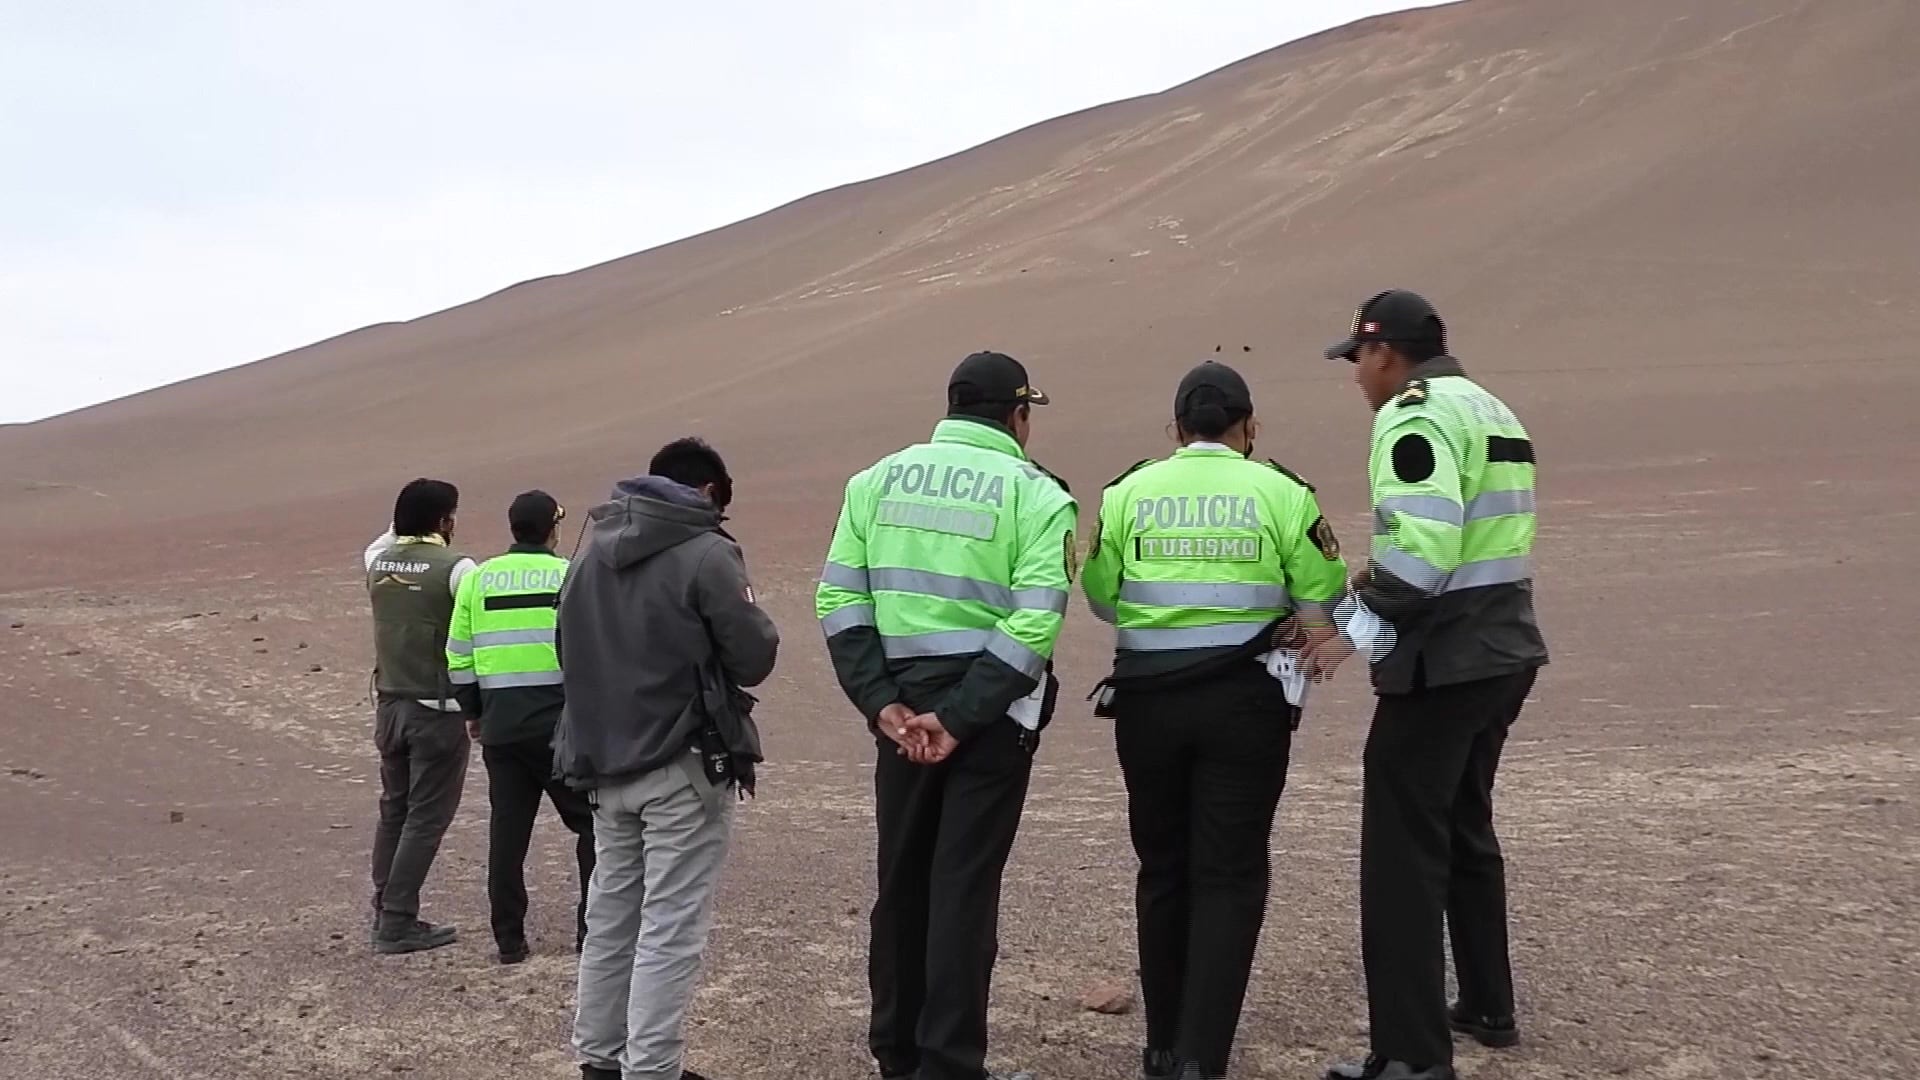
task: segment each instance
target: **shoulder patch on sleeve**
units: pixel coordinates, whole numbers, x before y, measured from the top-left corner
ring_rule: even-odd
[[[1394,402],[1397,407],[1403,407],[1423,403],[1428,399],[1429,391],[1427,380],[1423,379],[1414,379],[1396,397]]]
[[[1078,568],[1078,556],[1075,532],[1072,528],[1063,532],[1063,565],[1067,580],[1070,585],[1075,581]]]
[[[1308,538],[1329,563],[1340,556],[1340,539],[1332,533],[1332,524],[1323,517],[1314,517],[1313,524],[1308,529]]]
[[[1154,463],[1157,459],[1150,458],[1140,460],[1109,481],[1105,486],[1110,488],[1135,472],[1148,465]]]
[[[1276,471],[1286,476],[1311,492],[1317,491],[1313,485],[1300,476],[1273,459],[1266,459],[1266,464]]]
[[[1424,435],[1417,431],[1410,431],[1395,441],[1391,452],[1394,474],[1403,483],[1420,483],[1432,476],[1436,466],[1434,450]]]
[[[1340,559],[1340,548],[1338,540],[1330,524],[1324,517],[1320,515],[1308,530],[1308,536],[1326,560],[1332,561]]]

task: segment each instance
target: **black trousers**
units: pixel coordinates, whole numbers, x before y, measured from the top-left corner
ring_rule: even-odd
[[[1486,680],[1379,697],[1365,749],[1361,860],[1362,949],[1368,990],[1372,1051],[1416,1066],[1452,1063],[1452,1044],[1447,1015],[1444,932],[1450,931],[1461,1002],[1473,1014],[1511,1016],[1514,1007],[1507,932],[1504,863],[1493,826],[1492,791],[1502,748],[1538,673],[1529,670]]]
[[[1287,772],[1295,714],[1278,682],[1250,660],[1243,668],[1187,687],[1117,693],[1113,702],[1116,748],[1128,793],[1129,828],[1139,864],[1136,901],[1139,958],[1148,1047],[1197,1064],[1206,1078],[1225,1075],[1266,910],[1270,879],[1269,838]]]
[[[380,758],[381,795],[371,858],[372,904],[379,922],[396,929],[410,925],[418,916],[421,890],[461,800],[471,746],[462,718],[407,699],[383,695],[378,699],[374,739]]]
[[[884,1077],[918,1076],[922,1080],[981,1080],[986,1054],[989,989],[997,952],[997,928],[1003,872],[1021,819],[1037,740],[1007,719],[961,745],[946,761],[929,767],[911,763],[891,740],[879,735],[875,785],[878,840],[878,894],[871,916],[869,975],[872,998],[870,1048]]]
[[[579,881],[579,897],[576,913],[576,946],[584,938],[586,897],[595,862],[593,812],[584,793],[572,790],[552,774],[552,750],[544,738],[481,747],[489,781],[490,817],[488,860],[488,887],[492,931],[497,945],[504,950],[526,946],[525,919],[529,903],[524,880],[524,864],[542,795],[550,799],[565,826],[575,834]]]

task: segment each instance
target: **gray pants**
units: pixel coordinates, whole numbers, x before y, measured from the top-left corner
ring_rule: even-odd
[[[574,1046],[580,1064],[620,1070],[626,1080],[680,1080],[684,1042],[683,1026],[699,977],[712,918],[712,901],[730,837],[734,792],[708,782],[697,755],[690,754],[631,781],[593,791],[596,860],[587,902],[587,934],[580,958]]]
[[[378,702],[374,740],[380,755],[381,793],[371,863],[374,910],[382,922],[396,929],[409,926],[418,915],[420,891],[461,799],[472,744],[459,714],[438,711],[412,700],[382,696]]]

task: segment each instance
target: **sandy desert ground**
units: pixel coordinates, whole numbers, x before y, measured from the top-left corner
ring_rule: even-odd
[[[533,856],[535,958],[517,969],[494,966],[484,927],[484,774],[478,763],[427,893],[427,915],[462,926],[463,943],[431,955],[377,959],[365,946],[366,860],[377,782],[366,699],[369,633],[356,557],[406,478],[446,474],[465,491],[461,544],[481,556],[503,547],[506,499],[537,482],[580,511],[666,439],[693,430],[714,438],[739,474],[737,532],[786,642],[763,709],[770,758],[759,799],[745,806],[692,1029],[690,1063],[715,1077],[865,1077],[864,929],[872,867],[871,742],[838,697],[810,611],[812,587],[844,475],[931,425],[947,367],[983,344],[1020,354],[1052,395],[1032,448],[1090,507],[1105,479],[1164,446],[1165,405],[1181,370],[1216,349],[1248,374],[1267,425],[1260,448],[1313,480],[1351,553],[1366,537],[1365,410],[1342,368],[1316,359],[1362,297],[1389,284],[1421,288],[1449,315],[1459,356],[1527,420],[1541,449],[1540,607],[1553,658],[1511,743],[1500,783],[1525,1044],[1497,1055],[1463,1045],[1462,1073],[1482,1078],[1896,1077],[1920,1070],[1920,715],[1912,687],[1920,497],[1920,302],[1920,143],[1905,132],[1920,100],[1920,15],[1910,3],[1475,1],[1334,30],[1167,92],[1037,126],[964,154],[651,252],[0,436],[0,1076],[441,1077],[570,1075],[569,851],[556,821],[542,819]],[[1141,1021],[1081,1009],[1088,987],[1133,978],[1131,859],[1109,729],[1079,699],[1102,673],[1110,638],[1076,609],[1061,647],[1066,703],[1048,734],[1006,885],[994,1057],[1063,1080],[1130,1075]],[[1305,1077],[1365,1043],[1356,918],[1359,753],[1370,697],[1352,670],[1321,691],[1299,736],[1275,838],[1273,900],[1242,1029],[1240,1076]],[[475,422],[420,427],[425,402]]]

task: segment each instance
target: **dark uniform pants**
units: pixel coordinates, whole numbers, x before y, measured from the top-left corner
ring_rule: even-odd
[[[1450,930],[1462,1005],[1475,1015],[1508,1016],[1514,1007],[1508,948],[1503,860],[1492,822],[1492,790],[1503,744],[1538,674],[1531,670],[1484,680],[1379,697],[1365,749],[1361,863],[1362,947],[1369,999],[1371,1048],[1377,1054],[1417,1065],[1451,1064],[1452,1048],[1446,1001],[1444,932]]]
[[[880,735],[875,784],[878,839],[878,893],[871,917],[869,973],[872,1004],[870,1046],[883,1077],[919,1076],[920,1080],[979,1080],[984,1071],[990,981],[997,954],[997,932],[1002,876],[1022,815],[1036,741],[1008,719],[962,744],[946,761],[934,766],[913,765],[890,739]]]
[[[1249,660],[1245,668],[1184,688],[1116,693],[1114,704],[1116,749],[1127,788],[1130,833],[1139,863],[1136,901],[1139,960],[1148,1047],[1198,1064],[1204,1077],[1225,1076],[1268,899],[1270,871],[1269,838],[1287,772],[1295,711],[1264,667]]]
[[[576,946],[584,939],[586,897],[595,862],[592,809],[584,794],[568,787],[553,775],[551,747],[547,738],[535,739],[481,747],[488,776],[491,807],[488,858],[488,888],[493,936],[501,950],[518,948],[526,945],[525,924],[528,901],[524,880],[524,864],[542,795],[550,799],[565,826],[576,835],[576,858],[579,876],[579,898],[576,910]]]
[[[420,891],[461,799],[472,744],[460,714],[440,711],[412,700],[382,695],[378,701],[374,739],[380,758],[381,793],[371,861],[374,910],[381,921],[400,929],[418,917]]]

